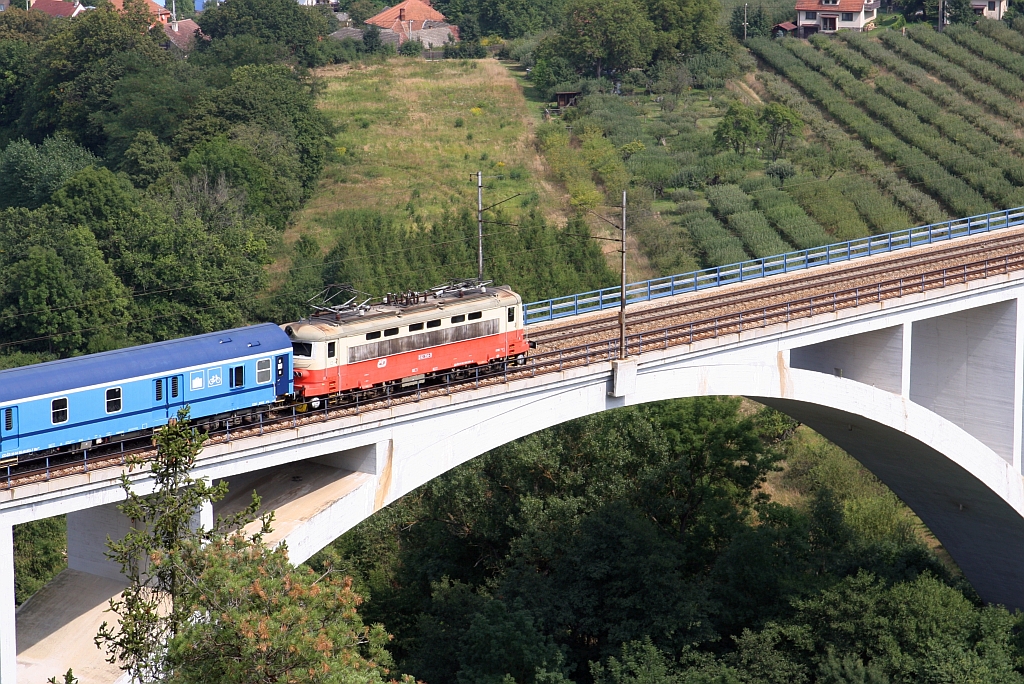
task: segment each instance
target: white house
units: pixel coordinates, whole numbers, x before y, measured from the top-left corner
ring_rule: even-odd
[[[844,29],[859,31],[872,29],[881,0],[798,0],[796,5],[798,33],[798,37],[806,37],[819,31],[829,33]],[[994,0],[999,3],[1007,0]]]
[[[972,0],[972,9],[976,15],[983,16],[990,19],[1001,20],[1008,7],[1008,0]]]

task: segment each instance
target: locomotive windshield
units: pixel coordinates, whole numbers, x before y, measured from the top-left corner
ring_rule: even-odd
[[[302,357],[311,358],[313,354],[312,350],[314,345],[310,342],[293,342],[292,344],[294,357]]]

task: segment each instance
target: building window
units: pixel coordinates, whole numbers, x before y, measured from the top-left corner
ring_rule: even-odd
[[[122,389],[118,387],[105,390],[105,397],[106,413],[110,414],[120,412],[122,408]]]
[[[852,13],[842,13],[841,16],[841,20],[845,22],[850,22],[854,21],[854,14]]]
[[[988,4],[988,10],[991,11],[995,11],[996,9],[996,3],[993,1],[989,1]]]
[[[60,424],[68,421],[69,414],[68,409],[68,398],[52,399],[51,406],[51,419],[53,424]]]
[[[428,321],[426,325],[427,328],[433,328],[440,327],[442,323],[443,322],[439,319],[435,319],[435,320]]]
[[[822,31],[835,31],[837,21],[835,15],[830,17],[822,17],[820,23]]]
[[[817,12],[811,11],[809,12],[805,12],[805,19],[808,20],[816,20],[817,18]]]
[[[230,387],[235,388],[239,388],[244,386],[244,366],[237,366],[229,369],[229,379]]]

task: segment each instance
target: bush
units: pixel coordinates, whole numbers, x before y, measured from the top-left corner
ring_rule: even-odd
[[[705,192],[706,199],[710,202],[716,214],[721,218],[725,218],[734,213],[748,211],[752,208],[751,199],[736,185],[715,185],[707,188]]]
[[[763,214],[758,210],[735,213],[729,217],[729,227],[740,236],[748,252],[759,258],[780,254],[792,251],[792,247],[780,238],[776,231],[771,227]]]
[[[401,56],[416,57],[421,56],[425,49],[423,43],[419,40],[410,40],[401,45],[398,52]]]
[[[681,224],[688,230],[695,244],[703,256],[703,261],[706,266],[718,266],[741,262],[748,259],[741,242],[727,230],[710,214],[705,212],[689,214],[681,219]]]
[[[443,57],[446,59],[480,59],[487,56],[487,50],[478,42],[472,42],[465,41],[453,44],[448,43],[443,46]]]
[[[756,193],[754,197],[758,207],[774,227],[799,249],[806,249],[827,244],[834,241],[823,228],[807,215],[788,193],[775,189],[767,189]]]
[[[772,178],[777,179],[780,184],[784,185],[786,180],[796,175],[796,170],[793,164],[789,160],[779,159],[768,164],[765,171],[766,175]]]
[[[935,32],[930,26],[916,25],[907,28],[907,36],[932,51],[965,68],[976,76],[990,83],[1011,97],[1018,97],[1024,90],[1024,80],[994,63],[983,59],[972,54],[966,49],[957,45],[949,38]]]
[[[838,183],[819,181],[800,182],[794,184],[787,190],[816,221],[827,229],[835,241],[843,241],[869,236],[871,232],[867,225],[862,221],[855,205],[841,190]]]

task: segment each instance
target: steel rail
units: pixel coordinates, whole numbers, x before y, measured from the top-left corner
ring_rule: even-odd
[[[729,295],[719,295],[715,293],[705,293],[680,302],[647,308],[633,314],[626,326],[641,325],[665,316],[666,312],[674,311],[674,316],[680,316],[702,308],[707,308],[709,300],[714,302],[714,308],[741,305],[771,296],[776,297],[799,292],[813,285],[826,286],[838,281],[869,277],[879,273],[889,273],[894,270],[892,262],[881,264],[857,264],[848,268],[826,273],[813,273],[786,281],[784,286],[777,282],[760,284]],[[998,236],[980,243],[971,243],[971,249],[964,249],[965,245],[947,247],[911,257],[900,261],[899,270],[990,252],[994,248],[1010,248],[1024,245],[1024,236]],[[589,321],[548,326],[532,331],[527,327],[526,333],[529,340],[545,345],[563,338],[596,333],[617,328],[617,319],[606,314]]]
[[[1024,253],[1019,252],[917,274],[881,280],[877,282],[676,324],[627,336],[626,343],[629,353],[641,354],[648,351],[662,350],[759,328],[892,299],[1024,269]],[[610,361],[618,357],[618,335],[603,340],[532,354],[523,366],[506,366],[495,369],[478,368],[469,376],[436,385],[395,391],[389,386],[384,394],[362,399],[357,395],[345,406],[323,401],[323,408],[302,413],[299,404],[270,407],[256,413],[254,418],[232,431],[232,420],[226,421],[224,429],[212,432],[207,444],[217,444],[314,423],[323,422],[424,399],[472,390],[483,386],[554,373],[570,368]],[[118,453],[89,456],[88,450],[77,452],[77,460],[53,465],[48,457],[37,467],[15,472],[8,466],[5,478],[0,474],[0,490],[106,467],[125,465],[130,457],[144,458],[156,452],[152,444],[132,447],[140,438],[121,441]]]

